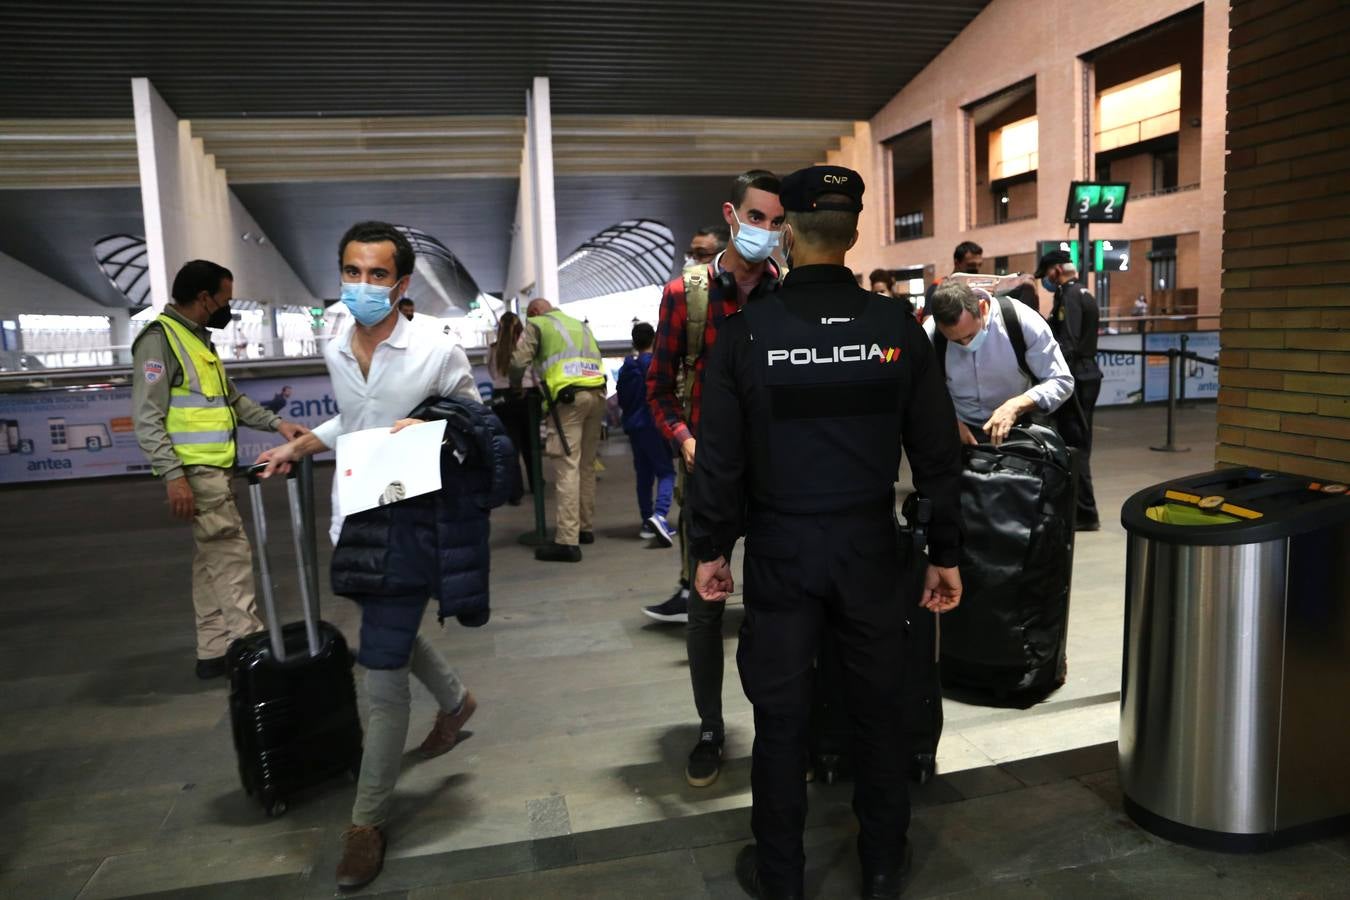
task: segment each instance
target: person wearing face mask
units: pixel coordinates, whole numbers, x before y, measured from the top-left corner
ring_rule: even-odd
[[[1073,394],[1074,378],[1048,324],[1038,315],[1022,310],[1020,304],[949,279],[933,292],[929,319],[923,326],[936,347],[939,366],[944,369],[946,385],[957,411],[959,436],[963,444],[1001,443],[1018,421],[1038,410],[1047,415],[1057,410]]]
[[[236,425],[280,433],[289,440],[308,432],[302,425],[285,421],[238,391],[211,343],[208,329],[221,330],[231,322],[232,272],[216,263],[196,259],[184,265],[174,277],[171,303],[139,334],[133,345],[133,404],[136,437],[154,472],[164,483],[172,516],[192,523],[195,546],[192,590],[197,636],[196,676],[205,680],[226,675],[225,652],[233,640],[263,629],[256,610],[251,551],[232,492],[231,473],[236,463]]]
[[[729,561],[734,543],[745,536],[744,616],[737,658],[742,687],[754,708],[751,826],[756,843],[742,849],[734,873],[745,893],[762,900],[804,897],[807,744],[812,722],[813,666],[826,634],[842,660],[842,688],[853,722],[854,799],[864,899],[898,898],[907,866],[909,809],[901,709],[905,619],[920,605],[941,614],[959,606],[963,588],[957,563],[962,541],[959,502],[960,456],[951,401],[943,394],[932,347],[905,307],[857,287],[844,257],[857,240],[864,185],[858,172],[835,166],[812,166],[784,177],[780,197],[787,216],[782,238],[795,264],[780,290],[728,316],[704,374],[703,422],[689,503],[698,595],[720,606],[734,587]],[[915,485],[932,503],[928,561],[907,597],[898,588],[907,569],[895,525],[895,488],[903,452],[911,464]]]
[[[1075,380],[1074,395],[1065,407],[1070,414],[1059,416],[1060,430],[1067,445],[1077,450],[1079,466],[1076,521],[1076,531],[1099,531],[1100,523],[1090,471],[1093,419],[1103,376],[1097,362],[1099,311],[1095,297],[1079,282],[1078,273],[1067,251],[1052,251],[1041,258],[1035,274],[1055,297],[1049,321]]]
[[[714,259],[726,246],[730,238],[730,232],[725,224],[703,226],[692,237],[684,258],[683,268],[710,264]]]
[[[453,338],[434,329],[418,328],[396,310],[397,301],[407,292],[416,257],[405,235],[389,223],[371,221],[354,224],[339,241],[340,298],[355,320],[353,326],[326,346],[324,354],[340,413],[299,438],[259,456],[258,463],[266,463],[265,478],[305,456],[335,447],[340,434],[378,427],[398,429],[416,421],[404,417],[430,397],[481,403],[467,355]],[[366,667],[366,693],[369,709],[365,745],[350,827],[344,832],[336,879],[340,888],[354,889],[373,881],[382,867],[386,843],[384,834],[409,725],[410,674],[423,683],[438,703],[439,713],[419,752],[428,757],[441,755],[457,745],[460,729],[476,709],[476,701],[431,642],[418,632],[428,593],[421,593],[422,605],[363,602],[359,663]],[[334,481],[330,537],[337,546],[344,519]],[[469,568],[468,560],[486,552],[486,535],[481,548],[466,548],[456,563]],[[412,543],[436,546],[443,528],[437,523],[437,534],[419,537]],[[412,559],[411,551],[391,559]],[[417,573],[398,572],[410,579]]]
[[[677,452],[675,499],[683,506],[695,460],[700,417],[702,371],[724,320],[748,302],[776,291],[783,273],[773,258],[784,216],[778,197],[779,179],[770,172],[756,169],[738,175],[721,212],[733,239],[711,262],[687,268],[665,286],[660,307],[653,358],[647,373],[647,397],[657,427]],[[695,705],[700,721],[700,737],[689,756],[685,774],[690,786],[709,786],[718,778],[725,734],[721,705],[724,661],[722,625],[724,604],[706,602],[692,589],[693,565],[688,539],[688,517],[682,508],[678,525],[681,548],[680,585],[667,601],[644,608],[644,614],[657,621],[683,624]]]
[[[973,275],[979,273],[983,262],[983,250],[981,246],[971,241],[963,241],[956,246],[953,252],[953,265],[952,274],[962,274]],[[937,281],[927,287],[925,294],[925,315],[931,315],[931,306],[933,294],[942,282]]]

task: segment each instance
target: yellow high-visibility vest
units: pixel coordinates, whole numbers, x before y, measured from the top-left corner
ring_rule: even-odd
[[[232,469],[236,460],[235,417],[228,403],[228,379],[222,361],[200,338],[172,317],[162,314],[155,319],[163,326],[168,345],[176,357],[182,372],[182,384],[171,387],[171,399],[166,421],[166,429],[175,451],[184,465],[206,465]]]
[[[558,310],[554,310],[544,315],[532,317],[530,321],[538,325],[540,334],[537,368],[546,382],[549,402],[555,399],[559,391],[568,386],[588,388],[601,387],[606,383],[600,349],[590,330],[585,324]]]

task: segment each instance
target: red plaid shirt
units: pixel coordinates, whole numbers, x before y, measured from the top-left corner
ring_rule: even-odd
[[[695,363],[690,420],[685,422],[682,404],[676,391],[687,348],[687,308],[682,274],[665,285],[661,302],[652,361],[647,374],[647,396],[656,424],[664,436],[678,447],[688,438],[697,436],[702,392],[702,374],[722,321],[742,306],[734,283],[729,291],[724,289],[715,272],[710,272],[708,313],[705,327],[703,349]],[[751,294],[751,299],[778,283],[778,270],[770,260],[759,283]]]

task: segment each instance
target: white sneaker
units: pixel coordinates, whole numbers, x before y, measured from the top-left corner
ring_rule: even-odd
[[[648,522],[644,521],[638,533],[639,540],[650,540],[656,538],[657,534]]]

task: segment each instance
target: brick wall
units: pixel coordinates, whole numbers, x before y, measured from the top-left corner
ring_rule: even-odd
[[[1222,355],[1218,460],[1350,482],[1350,92],[1345,87],[1350,78],[1350,6],[1339,0],[1233,0],[1230,16],[1228,124],[1222,287]]]

